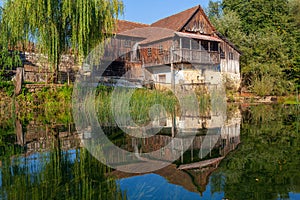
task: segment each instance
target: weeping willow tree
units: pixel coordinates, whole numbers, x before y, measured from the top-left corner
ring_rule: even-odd
[[[3,34],[6,39],[8,47],[22,44],[22,47],[26,47],[29,42],[33,42],[40,53],[47,55],[50,65],[56,77],[59,70],[59,65],[61,57],[64,53],[71,51],[76,57],[79,62],[82,62],[83,58],[100,42],[114,32],[115,24],[115,20],[123,11],[123,4],[121,0],[6,0],[3,7],[2,19],[3,29]]]

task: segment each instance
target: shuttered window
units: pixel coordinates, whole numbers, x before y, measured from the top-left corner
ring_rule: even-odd
[[[164,74],[160,75],[159,76],[159,82],[162,83],[166,83],[166,75]]]
[[[152,55],[152,48],[148,48],[147,53],[148,57],[151,57]]]

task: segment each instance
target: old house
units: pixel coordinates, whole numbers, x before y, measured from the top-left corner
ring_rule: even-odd
[[[110,42],[109,47],[105,49],[104,59],[109,63],[104,73],[105,76],[122,76],[128,79],[137,79],[146,82],[152,82],[157,86],[170,87],[174,83],[199,85],[204,84],[209,84],[218,85],[225,76],[231,79],[235,84],[238,89],[240,82],[240,64],[239,66],[240,51],[217,31],[211,23],[200,6],[196,6],[187,10],[160,20],[150,25],[119,20],[117,24],[117,34]]]

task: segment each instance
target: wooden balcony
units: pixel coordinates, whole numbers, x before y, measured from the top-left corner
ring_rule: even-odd
[[[173,50],[173,60],[171,60],[171,58],[170,54],[158,55],[154,57],[143,59],[144,66],[146,67],[162,65],[167,65],[173,62],[174,63],[191,63],[196,64],[211,65],[215,65],[220,63],[220,53],[218,52],[213,52],[198,50],[183,49]]]
[[[119,49],[117,50],[111,49],[104,51],[104,60],[118,61],[129,62],[139,62],[143,63],[146,67],[162,65],[167,65],[171,63],[171,62],[176,63],[188,63],[208,65],[215,65],[220,63],[220,53],[216,51],[210,51],[190,49],[179,49],[173,50],[173,60],[171,60],[171,52],[169,51],[164,52],[163,54],[153,53],[152,56],[148,56],[145,52],[139,52],[141,53],[134,52],[129,49]]]
[[[179,50],[174,50],[173,57],[173,62],[185,62],[201,64],[207,64],[209,65],[216,64],[220,63],[220,56],[219,52],[211,52],[199,50],[181,49]]]

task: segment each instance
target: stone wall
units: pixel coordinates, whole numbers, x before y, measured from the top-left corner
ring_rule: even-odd
[[[54,75],[54,70],[52,66],[48,63],[47,58],[45,55],[33,53],[25,53],[25,55],[23,59],[25,74],[24,80],[27,82],[49,82]],[[69,55],[64,55],[66,56],[62,56],[61,61],[59,66],[58,83],[63,83],[74,82],[76,73],[80,67],[75,64],[75,59],[73,56]]]
[[[18,134],[22,136],[17,137],[17,143],[23,146],[26,146],[27,148],[26,154],[28,155],[37,152],[42,152],[51,150],[55,146],[59,145],[62,150],[76,149],[77,148],[82,147],[81,135],[77,133],[75,129],[74,124],[62,125],[45,125],[31,121],[30,121],[28,125],[24,127],[21,133]],[[20,142],[21,137],[22,139]]]

